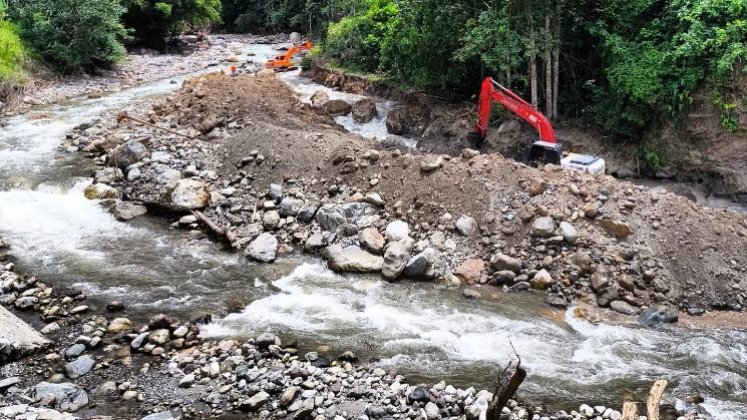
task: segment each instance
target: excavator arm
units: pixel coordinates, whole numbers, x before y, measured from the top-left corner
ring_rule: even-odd
[[[540,141],[556,144],[557,140],[554,131],[550,122],[546,117],[533,106],[524,100],[516,94],[488,77],[483,81],[479,100],[478,115],[478,120],[475,127],[475,130],[483,140],[487,136],[488,126],[492,109],[492,100],[501,104],[538,130]]]
[[[310,40],[303,43],[305,44],[296,45],[291,48],[283,55],[278,55],[273,59],[269,60],[266,64],[266,68],[271,69],[286,69],[293,66],[293,57],[297,54],[302,52],[311,50],[313,48],[313,44]]]

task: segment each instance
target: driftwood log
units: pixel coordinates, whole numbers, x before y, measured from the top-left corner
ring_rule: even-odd
[[[668,383],[666,380],[657,380],[651,389],[647,402],[647,406],[648,420],[659,420],[660,401]]]
[[[487,411],[486,420],[499,420],[503,409],[516,392],[519,387],[526,377],[527,373],[521,366],[521,359],[511,342],[511,346],[514,350],[514,354],[517,356],[518,362],[514,368],[512,361],[502,373],[500,377]]]
[[[225,237],[225,231],[216,224],[208,217],[202,212],[198,210],[194,210],[190,212],[194,215],[194,216],[208,227],[212,231],[219,237]]]
[[[122,111],[117,114],[117,124],[119,124],[126,120],[130,120],[140,124],[160,130],[192,140],[196,139],[196,138],[165,127],[162,127],[144,120],[134,117],[128,115],[126,111]]]
[[[636,403],[631,401],[626,401],[623,405],[621,420],[638,420],[638,408]]]

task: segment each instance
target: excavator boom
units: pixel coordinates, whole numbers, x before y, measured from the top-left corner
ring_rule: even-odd
[[[313,47],[313,43],[310,41],[306,41],[304,44],[296,45],[291,48],[283,55],[276,56],[274,59],[269,60],[266,64],[266,68],[271,69],[286,69],[293,66],[294,64],[292,60],[295,55],[303,52],[311,50]]]
[[[549,143],[558,143],[550,121],[540,112],[533,106],[524,100],[512,91],[496,82],[491,78],[488,77],[483,81],[479,101],[478,120],[474,130],[484,139],[487,135],[488,126],[492,109],[492,100],[501,104],[538,130],[541,141]]]

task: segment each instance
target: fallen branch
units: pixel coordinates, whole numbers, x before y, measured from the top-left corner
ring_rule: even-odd
[[[660,401],[664,391],[668,383],[666,380],[657,380],[651,389],[647,402],[647,406],[648,420],[659,420]]]
[[[638,408],[636,403],[631,401],[625,401],[623,405],[622,414],[621,420],[639,420],[638,413]]]
[[[192,210],[191,213],[196,217],[203,223],[212,231],[217,235],[223,237],[225,236],[225,231],[214,223],[211,219],[206,216],[205,214],[198,210]]]
[[[494,393],[493,398],[488,408],[486,420],[499,420],[503,409],[511,398],[512,398],[523,381],[526,377],[527,373],[521,366],[521,358],[516,351],[512,342],[509,342],[518,360],[518,362],[514,370],[510,373],[511,368],[513,364],[511,361],[500,377]]]
[[[125,120],[130,120],[140,124],[144,125],[160,130],[192,140],[196,139],[196,137],[189,136],[174,130],[156,125],[144,120],[130,116],[124,111],[122,111],[117,114],[117,124],[119,124]]]

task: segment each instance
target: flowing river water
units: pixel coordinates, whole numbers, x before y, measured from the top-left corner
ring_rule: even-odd
[[[436,382],[442,380],[458,386],[489,387],[500,369],[512,358],[511,341],[530,372],[522,390],[526,396],[555,408],[570,409],[584,402],[618,407],[629,394],[643,395],[656,378],[670,379],[667,402],[680,405],[687,394],[700,394],[706,399],[700,408],[717,419],[745,419],[747,411],[747,332],[736,330],[695,330],[676,325],[653,330],[632,325],[592,325],[569,316],[547,317],[540,294],[505,294],[498,289],[482,291],[486,299],[466,302],[459,293],[420,283],[389,284],[368,276],[345,276],[332,273],[317,259],[298,255],[284,258],[272,265],[256,265],[191,233],[169,229],[166,221],[147,217],[127,223],[118,222],[95,202],[84,199],[82,189],[90,182],[91,164],[84,158],[58,150],[66,132],[111,110],[155,98],[179,87],[167,80],[92,99],[78,99],[10,119],[0,131],[0,235],[11,241],[19,271],[32,272],[51,285],[77,287],[89,295],[89,305],[99,308],[115,298],[128,304],[127,316],[141,321],[161,311],[185,318],[224,311],[226,299],[239,296],[249,304],[242,312],[223,316],[203,330],[206,338],[247,337],[268,330],[289,338],[297,338],[303,350],[313,350],[322,345],[330,346],[332,355],[350,349],[365,360],[386,368],[395,367],[415,381]],[[320,87],[291,74],[281,76],[304,98]],[[352,122],[337,120],[351,130],[379,139],[383,120],[366,127],[354,127]],[[272,52],[267,46],[251,46],[260,59]],[[385,113],[387,103],[378,104]],[[334,96],[350,98],[336,91]]]

